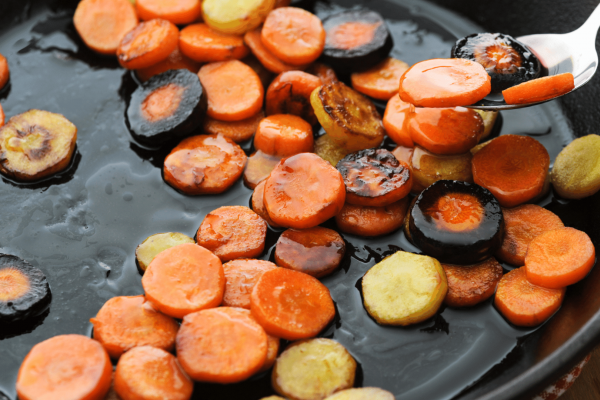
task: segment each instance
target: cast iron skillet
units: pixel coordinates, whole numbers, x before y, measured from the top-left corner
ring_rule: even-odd
[[[50,310],[27,324],[0,327],[0,390],[8,399],[15,399],[14,384],[18,367],[32,345],[53,336],[68,333],[92,334],[89,320],[109,297],[141,294],[140,275],[135,267],[134,248],[146,237],[156,232],[177,231],[193,236],[204,215],[221,205],[248,205],[251,193],[240,181],[230,191],[218,196],[188,197],[175,192],[164,183],[159,170],[165,155],[174,143],[161,150],[144,149],[131,138],[124,121],[125,103],[137,85],[129,73],[120,69],[114,59],[98,57],[83,46],[70,22],[77,0],[1,0],[0,5],[0,52],[8,57],[12,73],[10,86],[0,93],[0,101],[9,117],[35,107],[64,114],[79,127],[78,151],[69,170],[45,182],[22,185],[3,179],[0,183],[0,252],[19,255],[46,272],[54,295]],[[360,278],[376,262],[399,249],[415,251],[399,233],[367,240],[345,234],[349,251],[341,270],[322,281],[330,288],[338,310],[338,319],[321,334],[338,340],[348,348],[360,364],[356,385],[381,386],[403,399],[515,399],[534,395],[582,359],[595,346],[600,329],[600,273],[597,268],[582,282],[570,288],[561,311],[539,329],[520,329],[509,325],[488,302],[469,310],[442,309],[434,318],[409,328],[378,327],[367,315],[361,303]],[[336,0],[331,3],[318,2],[313,10],[322,16],[343,7],[361,5],[378,11],[388,19],[397,44],[393,54],[411,64],[424,58],[447,57],[455,37],[482,30],[464,18],[419,0]],[[534,108],[503,113],[500,134],[515,133],[533,135],[548,148],[553,158],[574,136],[586,135],[600,122],[596,102],[585,101],[599,92],[598,78],[566,100],[566,114],[557,101]],[[531,1],[526,4],[456,0],[450,4],[482,24],[486,29],[517,35],[541,32],[565,32],[579,25],[594,7],[591,1],[576,16],[564,1]],[[580,201],[567,202],[550,195],[542,203],[560,216],[567,225],[586,231],[600,248],[600,194]],[[200,384],[195,388],[196,398],[259,398],[271,392],[268,374],[238,385],[223,386]],[[274,244],[280,232],[269,231],[265,259],[271,258]],[[573,16],[564,27],[557,28],[566,15]],[[250,151],[251,142],[243,146]]]

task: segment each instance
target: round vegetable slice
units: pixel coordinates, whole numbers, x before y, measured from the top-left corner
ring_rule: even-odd
[[[410,66],[404,62],[391,57],[388,58],[365,72],[352,73],[351,77],[352,87],[359,92],[376,99],[388,101],[398,93],[398,83],[401,77]]]
[[[206,24],[201,23],[190,25],[181,30],[179,40],[179,45],[183,54],[192,59],[198,62],[217,62],[243,58],[249,54],[249,49],[244,43],[243,36],[226,34],[222,33],[211,28]]]
[[[203,0],[202,5],[202,15],[205,22],[214,29],[223,33],[241,35],[259,26],[273,8],[275,4],[275,0]]]
[[[243,176],[244,182],[250,189],[254,189],[260,183],[267,179],[274,168],[278,165],[281,160],[281,157],[268,155],[259,150],[254,153],[248,158],[248,162]]]
[[[594,194],[600,190],[600,135],[589,135],[584,137],[576,139],[568,145],[560,152],[555,161],[551,172],[552,184],[557,192],[561,197],[573,199],[578,199],[590,196]]]
[[[161,18],[169,21],[177,25],[182,25],[189,24],[197,20],[201,14],[201,0],[178,0],[174,2],[170,0],[136,0],[135,4],[136,10],[140,18],[145,21],[157,18]]]
[[[371,387],[364,387],[360,388],[356,388],[346,389],[338,392],[326,398],[326,400],[394,400],[395,398],[393,394],[385,390],[379,388]]]
[[[254,189],[251,201],[252,203],[252,209],[267,222],[270,227],[275,228],[279,228],[280,226],[273,222],[270,217],[266,210],[264,203],[264,191],[266,180],[262,180]]]
[[[238,259],[225,263],[223,266],[226,282],[222,305],[229,307],[237,307],[246,309],[250,309],[250,296],[254,286],[263,273],[276,268],[277,266],[271,262],[262,260],[244,259]]]
[[[389,205],[380,207],[353,205],[346,203],[340,212],[334,217],[339,230],[345,233],[368,237],[385,235],[399,229],[402,225],[405,218],[409,203],[408,196],[398,201]]]
[[[172,23],[163,19],[154,19],[149,21],[143,22],[138,25],[124,36],[119,45],[116,52],[119,63],[125,68],[130,69],[135,69],[146,68],[166,59],[178,47],[179,32],[178,28]]]
[[[267,89],[266,98],[266,114],[269,116],[277,114],[291,114],[300,117],[312,125],[318,124],[318,122],[311,104],[310,99],[311,94],[314,90],[322,85],[321,79],[313,75],[300,71],[284,72],[276,77]]]
[[[7,84],[10,77],[9,65],[8,64],[7,60],[1,53],[0,55],[0,90],[2,90],[6,84]]]
[[[413,114],[415,109],[412,104],[402,101],[398,95],[394,95],[388,102],[385,111],[383,119],[383,125],[388,136],[398,145],[408,147],[414,147],[414,142],[409,131],[408,126],[410,118]]]
[[[221,121],[208,117],[204,119],[203,130],[206,134],[213,135],[221,134],[221,135],[230,139],[237,143],[240,143],[250,139],[255,133],[261,120],[266,116],[264,114],[261,110],[259,113],[246,119],[239,121]]]
[[[259,372],[263,372],[269,370],[274,364],[278,355],[279,351],[280,343],[280,339],[267,333],[267,357],[265,362]],[[247,309],[236,308],[236,310],[250,317],[256,321],[249,310]]]
[[[499,282],[503,275],[503,269],[496,259],[492,257],[481,263],[467,266],[459,266],[447,264],[442,264],[448,283],[448,292],[444,300],[445,304],[451,307],[470,307],[485,301],[493,295]]]
[[[315,142],[314,150],[317,155],[335,167],[339,161],[351,152],[344,147],[340,145],[331,138],[328,134],[324,134],[318,138]]]
[[[166,59],[149,67],[136,70],[136,75],[141,82],[145,82],[155,76],[171,70],[185,69],[195,74],[200,70],[200,64],[182,54],[178,46]]]
[[[285,63],[270,52],[263,44],[261,34],[261,29],[253,30],[246,33],[244,37],[244,41],[254,55],[266,69],[273,73],[278,74],[288,71],[298,70],[302,70],[306,69],[307,65],[296,66]]]
[[[502,92],[504,99],[507,104],[523,104],[546,101],[570,92],[575,88],[574,76],[570,73],[565,73],[556,75],[539,78],[526,82],[520,84],[504,90]]]
[[[148,237],[139,245],[137,247],[135,252],[137,264],[141,270],[145,271],[150,263],[159,253],[169,248],[185,243],[195,243],[193,239],[184,234],[175,232],[169,232],[167,233],[159,233]]]
[[[299,153],[312,152],[314,148],[313,130],[310,124],[301,118],[294,115],[284,114],[275,114],[264,118],[259,124],[254,139],[254,147],[258,150],[270,155],[282,157],[288,157]]]

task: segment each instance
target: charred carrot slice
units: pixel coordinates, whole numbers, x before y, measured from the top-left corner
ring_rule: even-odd
[[[229,307],[237,307],[246,309],[250,309],[250,296],[253,288],[258,280],[264,272],[277,268],[277,266],[271,262],[267,261],[250,259],[240,259],[227,262],[223,265],[226,281],[226,285],[222,305]]]
[[[216,119],[208,117],[205,118],[203,126],[203,130],[206,134],[213,135],[221,134],[223,136],[232,140],[237,143],[240,143],[250,139],[255,134],[261,120],[265,117],[264,113],[261,110],[258,114],[240,121],[220,121]]]
[[[162,349],[149,346],[140,346],[132,349],[121,357],[116,368],[114,382],[115,391],[122,400],[135,400],[139,399],[156,400],[190,400],[193,390],[193,383],[183,370],[177,361],[176,357]]]
[[[73,20],[76,29],[82,39],[88,47],[97,52],[103,54],[112,55],[116,54],[119,45],[124,36],[138,25],[138,18],[135,10],[132,4],[127,0],[82,0],[78,5],[74,15]],[[0,72],[0,89],[2,86],[2,73]],[[0,60],[0,70],[2,70]]]
[[[239,121],[256,115],[262,108],[264,97],[264,89],[258,75],[248,65],[236,60],[207,64],[199,70],[198,75],[203,86],[207,93],[208,101],[207,116],[224,121]]]
[[[190,377],[197,381],[221,383],[232,383],[245,380],[260,370],[263,366],[267,358],[267,335],[262,327],[252,318],[242,310],[229,307],[221,307],[215,309],[199,311],[185,317],[177,337],[177,356],[183,368]]]
[[[503,275],[503,269],[496,259],[492,257],[487,260],[478,264],[465,266],[461,266],[446,264],[442,264],[448,283],[448,290],[444,302],[451,307],[468,307],[473,306],[486,300],[493,295],[499,282]]]
[[[321,79],[313,75],[300,71],[290,71],[283,73],[276,77],[267,89],[266,98],[266,112],[267,116],[278,114],[291,114],[300,117],[312,125],[316,125],[318,122],[310,102],[310,97],[313,91],[322,85]]]
[[[243,58],[249,54],[249,49],[244,43],[243,37],[235,35],[225,34],[214,30],[205,24],[200,23],[187,26],[180,32],[179,43],[181,50],[185,55],[194,60],[200,62],[217,62]]]
[[[195,74],[200,70],[200,64],[182,54],[178,46],[166,59],[149,67],[136,70],[136,74],[141,81],[145,82],[154,76],[170,70],[185,69]]]
[[[352,74],[351,77],[352,87],[359,92],[373,98],[386,101],[390,99],[398,93],[398,83],[401,77],[408,69],[409,65],[402,61],[390,57],[385,60],[374,67],[366,71]]]
[[[549,154],[542,144],[530,137],[513,135],[504,135],[493,140],[474,155],[472,162],[473,181],[491,191],[503,207],[513,207],[533,199],[543,190],[550,163]]]
[[[324,64],[318,63],[314,63],[305,71],[308,73],[316,76],[322,81],[322,85],[326,85],[337,82],[338,78],[334,70],[330,67]]]
[[[146,345],[170,351],[174,349],[176,335],[179,327],[176,321],[172,318],[162,314],[154,309],[150,303],[145,300],[144,296],[123,296],[110,299],[102,306],[95,318],[90,320],[94,327],[94,338],[102,344],[112,358],[117,359],[125,352],[134,347]]]
[[[335,308],[329,290],[315,278],[306,274],[284,268],[277,268],[263,274],[254,287],[251,296],[251,311],[253,315],[266,332],[274,336],[290,340],[296,340],[314,337],[328,325],[335,315]]]
[[[227,261],[239,258],[252,258],[260,256],[264,249],[267,228],[266,223],[260,216],[247,207],[239,206],[225,206],[210,212],[204,219],[197,232],[196,240],[199,245],[211,251],[223,261]]]
[[[131,69],[137,69],[146,68],[158,63],[168,58],[171,53],[175,50],[178,44],[179,34],[178,28],[172,23],[163,19],[154,19],[140,24],[126,34],[121,41],[116,52],[119,62],[124,68]]]
[[[9,79],[10,74],[9,70],[9,66],[6,58],[1,54],[0,55],[0,90],[4,89],[3,88],[7,83]]]
[[[342,209],[335,217],[336,224],[341,232],[362,236],[371,237],[384,235],[397,230],[402,226],[409,206],[408,196],[398,201],[387,206],[380,207],[353,205],[346,203]]]
[[[175,2],[168,0],[136,0],[135,7],[140,18],[145,21],[157,18],[165,19],[177,25],[189,24],[197,20],[201,14],[201,4],[200,0],[178,0]]]
[[[286,114],[275,114],[267,117],[260,122],[254,138],[254,147],[259,150],[267,154],[282,157],[288,157],[299,153],[312,152],[314,148],[313,130],[310,124],[301,118],[294,115]]]
[[[295,70],[302,70],[306,69],[307,65],[296,66],[285,63],[278,58],[266,48],[262,42],[261,34],[261,30],[259,29],[247,32],[244,37],[244,41],[254,55],[262,64],[266,69],[274,73],[279,74],[283,72]]]
[[[526,204],[514,208],[502,209],[503,213],[505,226],[505,233],[502,245],[496,254],[498,258],[515,266],[523,266],[525,262],[525,256],[530,243],[534,239],[541,234],[548,231],[564,227],[563,223],[557,215],[537,205],[530,204]]]
[[[266,180],[262,180],[255,188],[252,197],[252,209],[267,222],[270,227],[275,228],[279,228],[280,226],[273,222],[266,210],[264,203],[264,191]]]
[[[415,109],[413,105],[402,100],[398,95],[394,95],[388,102],[386,108],[383,119],[383,125],[388,136],[398,145],[411,148],[414,147],[414,143],[410,134],[408,127],[409,120]]]
[[[530,242],[525,258],[525,270],[527,274],[527,279],[533,284],[547,288],[558,289],[574,284],[586,276],[595,264],[595,247],[587,234],[574,228],[564,227],[542,233]]]
[[[465,59],[432,59],[417,63],[405,72],[400,81],[399,95],[402,100],[420,107],[448,107],[465,106],[473,104],[487,96],[491,91],[491,79],[483,66],[476,62]]]
[[[570,72],[557,75],[544,77],[525,82],[502,91],[503,96],[507,104],[524,104],[549,100],[567,93],[574,89],[574,77]]]
[[[264,181],[281,160],[281,157],[269,155],[259,150],[248,158],[248,162],[243,176],[244,182],[250,189],[256,188],[258,184]],[[259,213],[263,218],[269,222],[266,218]]]
[[[325,45],[326,33],[320,19],[315,15],[303,9],[292,7],[284,7],[273,10],[266,18],[261,34],[264,46],[279,59],[287,63],[294,65],[299,65],[308,64],[316,60],[322,53]]]
[[[549,289],[534,285],[528,281],[526,274],[525,267],[521,267],[513,270],[503,276],[498,285],[495,300],[495,305],[505,318],[515,325],[527,327],[536,326],[540,324],[552,316],[560,307],[564,298],[566,289]]]
[[[26,356],[21,365],[17,379],[16,390],[19,398],[24,400],[49,399],[101,400],[108,392],[111,384],[112,368],[109,356],[100,343],[85,336],[72,334],[56,336],[35,345]]]
[[[152,302],[153,306],[165,314],[177,318],[182,318],[186,315],[197,311],[218,306],[221,302],[225,286],[225,279],[221,262],[218,257],[208,250],[195,244],[185,243],[165,250],[157,255],[148,267],[142,279],[142,285],[145,291],[147,299]]]

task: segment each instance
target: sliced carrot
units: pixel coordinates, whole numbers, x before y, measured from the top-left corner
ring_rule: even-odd
[[[279,228],[280,226],[273,222],[266,210],[264,203],[264,190],[266,182],[266,178],[258,184],[255,188],[252,197],[252,206],[253,210],[267,222],[270,227],[274,228]]]
[[[414,107],[412,104],[402,101],[398,95],[394,95],[388,102],[386,108],[383,119],[383,125],[388,136],[398,145],[410,148],[414,147],[414,143],[411,136],[408,128],[408,124],[410,117],[414,112]]]
[[[313,153],[301,153],[282,160],[272,172],[266,182],[264,194],[264,205],[271,219],[280,226],[302,229],[310,228],[318,225],[338,214],[344,205],[346,192],[342,175],[326,161]]]
[[[170,70],[186,69],[193,73],[197,73],[200,68],[200,64],[183,55],[178,46],[166,59],[149,67],[136,70],[136,74],[141,81],[145,82],[154,76]]]
[[[194,60],[200,62],[217,62],[243,58],[249,54],[249,49],[244,43],[243,37],[235,35],[225,34],[212,29],[206,24],[200,23],[187,26],[180,31],[179,43],[181,50],[185,55]]]
[[[90,320],[94,327],[94,338],[102,344],[112,358],[117,359],[125,352],[134,347],[147,345],[163,349],[167,351],[173,351],[175,344],[175,338],[179,327],[176,321],[172,318],[162,314],[154,309],[150,303],[145,300],[144,296],[122,296],[109,299],[102,307],[95,318]]]
[[[384,235],[397,230],[402,226],[409,206],[409,199],[406,197],[398,201],[387,206],[381,207],[365,206],[353,205],[346,203],[342,209],[335,217],[336,224],[341,232],[362,236],[371,237]]]
[[[442,265],[448,281],[448,291],[444,300],[445,304],[451,307],[468,307],[473,306],[486,300],[494,294],[498,283],[503,275],[503,268],[493,257],[481,263],[473,265],[463,266],[444,264]]]
[[[119,45],[116,52],[119,62],[124,68],[131,69],[137,69],[146,68],[156,64],[168,58],[171,53],[177,48],[179,36],[179,29],[172,23],[163,19],[154,19],[140,24],[125,35]]]
[[[267,357],[265,362],[259,373],[270,369],[274,364],[277,358],[279,350],[280,344],[280,339],[274,336],[267,333]],[[238,308],[236,310],[250,317],[256,321],[249,309],[242,309]]]
[[[329,290],[315,278],[306,274],[284,268],[277,268],[263,274],[255,285],[251,295],[251,313],[268,334],[290,340],[296,340],[314,337],[330,323],[335,315],[335,308]]]
[[[224,121],[239,121],[256,115],[262,108],[264,97],[264,89],[258,75],[248,65],[236,60],[207,64],[200,69],[198,76],[207,94],[208,104],[207,116]]]
[[[175,356],[161,349],[149,346],[142,346],[130,350],[120,358],[115,371],[114,388],[121,400],[190,400],[193,390],[193,383],[180,366]]]
[[[92,400],[102,400],[111,387],[112,367],[109,356],[100,343],[85,336],[71,334],[55,336],[35,345],[29,352],[20,366],[16,384],[17,396],[22,400],[51,399]]]
[[[0,104],[0,126],[3,126],[5,123],[5,115],[2,107]]]
[[[269,86],[266,93],[266,115],[269,116],[277,114],[291,114],[302,118],[313,126],[319,123],[317,119],[310,101],[310,97],[313,91],[322,85],[321,79],[313,75],[300,71],[289,71],[278,75]]]
[[[307,65],[296,66],[285,63],[278,58],[265,47],[262,41],[260,28],[246,33],[244,37],[244,41],[254,55],[262,64],[266,69],[274,73],[279,74],[283,72],[295,70],[302,70],[306,69]]]
[[[242,310],[229,307],[221,307],[213,309],[200,311],[189,315],[184,318],[177,338],[177,356],[183,368],[192,379],[205,382],[226,383],[232,383],[245,380],[260,370],[266,362],[268,345],[265,330],[251,317]]]
[[[531,204],[526,204],[513,208],[503,209],[505,233],[502,245],[496,254],[498,258],[515,266],[523,266],[525,262],[525,256],[530,243],[536,237],[545,232],[563,227],[564,225],[560,218],[552,212],[537,205]]]
[[[482,117],[475,111],[467,108],[459,107],[454,108],[415,108],[408,124],[408,129],[412,139],[416,144],[435,154],[447,155],[456,154],[462,154],[467,152],[478,143],[480,137],[484,130],[484,125]]]
[[[326,85],[337,82],[338,78],[334,70],[330,67],[324,64],[318,63],[314,63],[305,71],[308,73],[317,76],[321,81],[323,85]]]
[[[573,228],[564,227],[542,233],[530,242],[525,258],[525,268],[528,280],[533,284],[547,288],[556,289],[562,288],[578,282],[586,276],[595,264],[595,248],[590,238],[586,233]]]
[[[259,113],[246,119],[238,121],[220,121],[216,119],[208,117],[205,118],[203,126],[203,130],[206,134],[213,135],[219,134],[232,140],[237,143],[240,143],[250,139],[255,133],[261,120],[265,117],[264,113],[261,110]]]
[[[271,72],[252,54],[250,54],[243,59],[241,61],[247,65],[255,71],[259,77],[262,83],[264,88],[268,88],[268,87],[276,75]]]
[[[537,326],[549,318],[560,308],[565,294],[566,289],[549,289],[534,285],[528,281],[526,274],[525,267],[521,267],[513,270],[504,275],[498,285],[495,298],[495,305],[504,317],[508,319],[513,325],[528,327]]]
[[[310,124],[298,116],[287,114],[276,114],[264,118],[259,124],[254,139],[254,147],[259,150],[267,154],[282,157],[288,157],[296,154],[314,151],[314,141],[312,128]]]
[[[141,19],[145,21],[157,18],[161,18],[169,21],[177,25],[189,24],[197,20],[201,15],[201,0],[178,0],[175,2],[171,0],[136,0],[135,6],[138,14]]]
[[[142,277],[142,285],[145,291],[147,299],[152,302],[153,306],[163,313],[176,318],[182,318],[186,315],[201,310],[216,307],[221,303],[225,285],[224,273],[221,262],[218,257],[208,250],[195,244],[187,243],[172,247],[158,254],[150,264]]]
[[[284,7],[273,10],[267,17],[263,26],[261,35],[264,46],[279,59],[287,63],[294,65],[299,65],[308,64],[316,60],[322,53],[325,45],[326,33],[320,19],[315,15],[305,10],[294,7]]]
[[[73,20],[76,29],[82,39],[89,48],[99,53],[109,55],[115,55],[120,43],[124,36],[138,25],[138,18],[135,10],[132,4],[127,0],[82,0],[78,5],[74,15]],[[0,89],[2,86],[2,69],[0,60]]]
[[[4,89],[3,88],[7,83],[9,79],[10,75],[9,66],[6,58],[1,54],[0,55],[0,90]]]
[[[502,91],[506,104],[522,104],[531,103],[549,100],[567,93],[575,88],[574,77],[570,72],[557,75],[539,78],[525,82]]]
[[[251,189],[256,188],[258,184],[264,181],[281,160],[282,157],[269,155],[259,150],[258,150],[248,158],[248,162],[244,171],[243,179],[245,184]],[[264,216],[259,213],[262,217],[266,219]]]
[[[352,87],[359,92],[376,99],[387,101],[398,93],[398,83],[401,77],[408,69],[409,65],[402,61],[390,57],[367,71],[351,74]]]
[[[224,262],[239,258],[252,258],[260,256],[264,249],[267,229],[266,222],[257,214],[247,207],[239,206],[224,206],[210,212],[204,219],[197,231],[196,240],[198,244],[211,251]]]
[[[413,154],[415,149],[411,147],[397,146],[392,152],[392,153],[398,160],[403,162],[410,166],[411,166],[411,162]]]
[[[481,64],[467,59],[456,58],[454,59],[433,59],[420,62],[414,65],[404,73],[400,81],[399,94],[402,100],[420,107],[448,107],[465,106],[473,104],[487,96],[491,91],[491,78]]]
[[[250,259],[239,259],[228,262],[223,265],[226,281],[226,285],[222,305],[229,307],[237,307],[246,309],[250,309],[250,296],[255,284],[264,272],[277,268],[277,266],[271,262],[267,261]]]
[[[494,139],[475,154],[472,161],[472,169],[474,182],[488,189],[498,200],[503,207],[513,207],[533,199],[542,192],[549,171],[550,159],[547,150],[536,140],[530,137],[513,135],[505,135]]]

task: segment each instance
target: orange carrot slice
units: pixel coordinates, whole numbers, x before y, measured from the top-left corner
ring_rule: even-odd
[[[223,136],[232,140],[237,143],[240,143],[250,139],[255,134],[261,120],[265,117],[264,113],[261,110],[259,113],[246,119],[238,121],[220,121],[214,118],[206,117],[203,125],[203,129],[206,134],[213,135],[221,134]]]
[[[201,4],[200,0],[179,0],[175,1],[167,0],[136,0],[135,4],[139,17],[145,21],[157,18],[161,18],[169,21],[175,24],[180,25],[189,24],[197,20],[201,14]]]
[[[398,95],[394,95],[388,102],[386,108],[383,119],[383,124],[387,134],[395,143],[401,146],[412,148],[414,145],[408,126],[409,119],[414,112],[415,108],[412,104],[403,101]]]
[[[118,47],[116,52],[119,62],[124,68],[131,69],[137,69],[146,68],[165,60],[176,48],[178,44],[179,34],[178,28],[169,21],[161,19],[154,19],[140,24],[124,36]]]
[[[569,92],[575,87],[573,74],[569,73],[565,73],[557,75],[544,77],[525,82],[502,91],[506,104],[524,104],[545,101],[560,96]]]
[[[298,116],[286,114],[276,114],[265,118],[259,124],[254,139],[254,147],[258,150],[270,155],[282,157],[288,157],[296,154],[314,151],[314,141],[312,128],[310,124]]]
[[[268,223],[268,225],[274,228],[279,228],[280,226],[273,222],[266,210],[264,203],[264,190],[266,182],[266,179],[260,182],[255,188],[252,197],[252,209]]]
[[[183,55],[178,46],[166,59],[149,67],[136,70],[137,77],[143,82],[145,82],[154,76],[170,70],[186,69],[193,73],[197,73],[200,68],[200,64]]]
[[[258,280],[264,272],[277,268],[277,266],[271,262],[267,261],[248,259],[239,259],[228,262],[223,265],[226,281],[225,290],[222,305],[229,307],[238,307],[246,309],[250,309],[250,296],[253,288]]]
[[[444,300],[445,304],[451,307],[468,307],[473,306],[490,298],[494,293],[498,283],[503,275],[503,269],[496,259],[492,257],[487,260],[479,264],[464,266],[442,264],[445,273],[448,281],[448,291]]]
[[[5,115],[2,107],[0,104],[0,127],[4,125],[5,121]]]
[[[0,55],[0,91],[6,85],[8,81],[10,76],[9,67],[7,60],[1,53]]]
[[[260,28],[246,33],[244,37],[244,41],[254,55],[262,64],[266,69],[274,73],[279,74],[283,72],[295,70],[302,70],[306,69],[307,65],[302,65],[298,66],[287,64],[278,58],[265,47],[262,41],[261,32]]]
[[[202,23],[186,26],[180,33],[179,44],[183,53],[188,57],[199,62],[217,62],[243,58],[249,54],[249,49],[244,43],[243,37],[235,35],[225,34],[212,29],[207,24]]]
[[[403,74],[408,70],[409,65],[402,61],[390,57],[367,71],[351,74],[352,87],[359,92],[376,99],[387,101],[398,93],[398,83]]]

